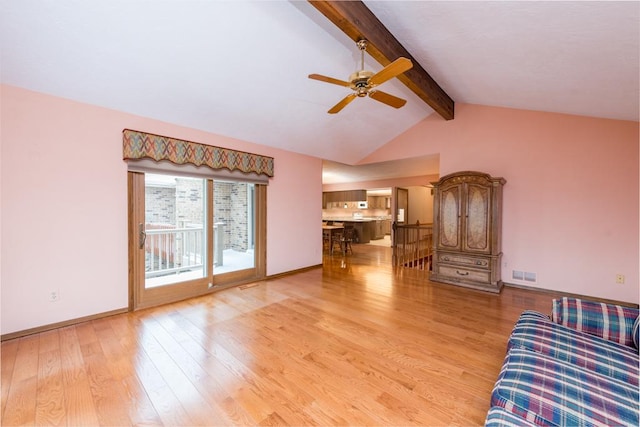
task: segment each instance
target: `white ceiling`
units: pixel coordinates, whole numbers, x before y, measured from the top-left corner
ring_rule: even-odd
[[[348,93],[349,89],[308,79],[311,72],[346,80],[359,66],[359,53],[354,43],[305,1],[252,1],[32,0],[2,0],[0,14],[0,76],[3,83],[89,103],[342,163],[352,165],[434,112],[396,79],[386,82],[382,90],[409,100],[399,111],[367,98],[356,100],[335,116],[325,112]],[[364,1],[371,10],[456,102],[490,105],[637,121],[639,116],[639,2],[581,1],[574,2],[508,1],[488,2],[424,1]],[[375,72],[383,67],[368,57],[364,67]],[[438,173],[421,169],[416,174]]]

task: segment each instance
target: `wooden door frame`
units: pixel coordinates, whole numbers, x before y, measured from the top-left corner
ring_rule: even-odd
[[[141,217],[144,221],[144,175],[143,173],[127,171],[128,198],[128,297],[129,295],[128,305],[129,311],[135,310],[136,306],[135,302],[139,299],[139,288],[133,285],[145,280],[144,279],[144,268],[139,267],[145,263],[139,258],[143,255],[139,249],[139,242],[137,239],[139,235],[138,225]],[[142,200],[143,203],[136,203],[135,200]]]
[[[400,199],[399,195],[399,191],[406,191],[406,205],[405,220],[402,224],[407,224],[409,204],[409,196],[408,198],[409,191],[407,188],[399,187],[392,187],[391,206],[391,211],[392,215],[391,222],[392,223],[391,230],[391,245],[392,247],[396,245],[395,227],[399,225],[398,220],[398,211],[400,203],[399,204]]]

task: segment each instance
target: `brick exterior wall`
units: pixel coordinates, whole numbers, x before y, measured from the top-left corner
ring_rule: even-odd
[[[203,203],[205,190],[204,185],[204,181],[200,179],[192,179],[176,178],[175,202],[176,206],[176,218],[178,227],[187,227],[191,224],[201,226],[204,222],[204,208]]]
[[[214,222],[223,222],[225,233],[225,249],[230,248],[239,251],[246,251],[249,245],[247,233],[247,211],[248,207],[247,200],[247,183],[237,183],[214,181]]]
[[[149,186],[145,188],[145,216],[148,227],[155,228],[159,225],[171,225],[178,228],[204,223],[203,204],[204,190],[202,180],[186,179],[177,177],[175,186]],[[247,231],[248,219],[247,184],[230,182],[214,181],[214,223],[224,223],[224,249],[233,249],[239,251],[246,251],[249,247]]]
[[[175,188],[169,187],[154,187],[145,187],[145,222],[155,224],[172,225],[176,224]]]

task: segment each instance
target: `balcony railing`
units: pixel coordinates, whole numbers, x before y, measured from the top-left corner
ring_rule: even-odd
[[[167,226],[155,224],[148,224],[146,230],[145,253],[146,258],[145,271],[145,277],[149,278],[201,269],[206,258],[203,234],[203,227],[168,228]]]
[[[201,269],[206,259],[206,248],[204,236],[204,229],[201,224],[178,228],[165,224],[146,224],[145,257],[145,278],[151,278]],[[224,234],[224,222],[214,223],[214,266],[223,266]]]
[[[421,225],[417,223],[414,225],[398,225],[394,224],[394,242],[392,254],[392,259],[393,265],[405,268],[409,268],[427,271],[431,269],[433,240],[433,229],[432,224]]]

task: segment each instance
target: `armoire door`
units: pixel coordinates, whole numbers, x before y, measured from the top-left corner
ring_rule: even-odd
[[[463,184],[455,184],[457,185],[443,186],[439,191],[438,202],[439,204],[437,214],[438,237],[437,248],[445,250],[461,250],[462,232],[462,220]]]
[[[491,232],[490,228],[491,224],[491,187],[489,186],[472,183],[465,183],[465,204],[463,250],[469,252],[485,253],[487,254],[491,252]]]

